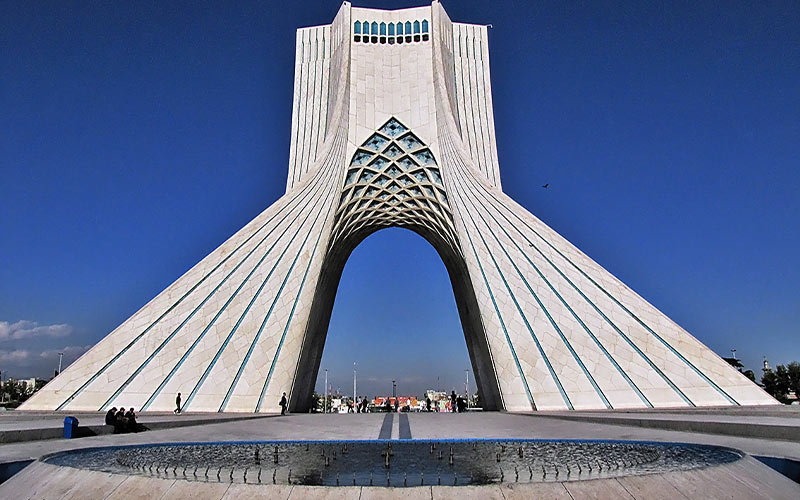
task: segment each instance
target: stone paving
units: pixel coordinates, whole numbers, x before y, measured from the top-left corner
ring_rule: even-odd
[[[239,484],[192,485],[185,481],[111,475],[88,471],[41,469],[52,466],[36,462],[0,486],[0,498],[27,498],[35,494],[37,498],[138,498],[218,498],[429,498],[568,498],[670,498],[800,498],[800,486],[749,457],[733,464],[695,471],[613,479],[530,485],[502,485],[482,487],[444,487],[399,489],[344,487],[326,489],[311,487],[287,486],[258,490],[259,486]],[[500,439],[535,438],[607,439],[705,443],[732,447],[754,455],[786,457],[800,460],[800,442],[710,434],[566,420],[555,414],[475,413],[465,414],[367,414],[335,415],[301,414],[224,422],[130,434],[96,436],[70,440],[58,439],[0,445],[0,463],[34,458],[61,450],[99,446],[164,442],[194,442],[252,440],[401,439],[492,438]],[[50,488],[34,489],[30,480],[38,484],[40,475]],[[56,487],[54,477],[66,482]]]
[[[86,447],[157,442],[231,441],[248,440],[299,440],[404,438],[421,439],[486,438],[551,438],[644,440],[674,442],[688,442],[728,446],[755,455],[786,457],[800,460],[800,442],[708,434],[565,420],[541,414],[475,413],[465,414],[432,413],[394,414],[349,414],[338,415],[298,414],[150,431],[136,434],[104,435],[71,440],[57,439],[0,445],[0,462],[37,458],[45,454],[63,450]]]

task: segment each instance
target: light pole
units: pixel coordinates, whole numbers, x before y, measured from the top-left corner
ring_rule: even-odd
[[[465,396],[467,400],[467,407],[469,408],[469,380],[469,370],[465,369],[466,378],[465,387]]]
[[[735,360],[737,359],[736,356],[736,349],[731,349],[733,359]]]
[[[328,393],[328,369],[325,369],[325,392],[323,410],[323,414],[327,413]]]
[[[392,380],[392,385],[393,387],[392,391],[392,395],[396,400],[396,384],[395,380]]]
[[[63,352],[59,352],[58,354],[59,358],[58,370],[58,374],[60,374],[62,369],[62,364]]]
[[[354,362],[353,365],[353,398],[352,402],[353,402],[354,407],[356,403],[357,386],[356,375],[357,375],[356,368],[356,362]]]

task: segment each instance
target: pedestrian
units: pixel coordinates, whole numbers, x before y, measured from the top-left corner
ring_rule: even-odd
[[[362,413],[367,413],[368,407],[368,401],[366,397],[363,397],[362,402]]]
[[[385,406],[387,414],[392,412],[392,408],[390,398],[387,398],[385,402]]]
[[[180,391],[177,395],[176,400],[176,408],[174,411],[175,414],[180,414],[182,410],[181,405],[181,395]]]
[[[425,400],[426,406],[426,410],[427,412],[431,412],[431,400],[429,396],[426,396],[426,402]]]
[[[453,390],[450,397],[451,403],[451,411],[455,413],[457,410],[457,396],[454,390]]]
[[[361,413],[362,402],[360,396],[357,400],[356,405],[356,413]]]
[[[399,411],[399,398],[396,397],[395,400],[394,407],[394,411],[397,412]]]
[[[285,415],[286,413],[287,408],[288,404],[285,391],[283,393],[280,401],[281,411],[281,415]]]

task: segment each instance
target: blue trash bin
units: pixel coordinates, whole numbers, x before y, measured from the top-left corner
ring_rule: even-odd
[[[79,422],[77,418],[72,416],[69,416],[64,419],[64,438],[69,439],[77,437],[78,432],[78,428]]]

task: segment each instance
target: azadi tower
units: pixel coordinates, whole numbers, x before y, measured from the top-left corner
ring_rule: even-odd
[[[143,411],[172,410],[176,394],[181,391],[186,411],[275,412],[284,390],[294,411],[307,410],[317,374],[339,279],[351,251],[368,235],[388,226],[414,230],[434,246],[448,269],[476,379],[485,408],[512,411],[776,404],[774,400],[674,322],[502,192],[495,135],[486,26],[453,23],[440,4],[393,11],[356,8],[345,2],[331,24],[297,30],[291,145],[286,193],[122,324],[29,400],[21,409],[96,410],[129,405]],[[414,262],[401,263],[413,274]]]

